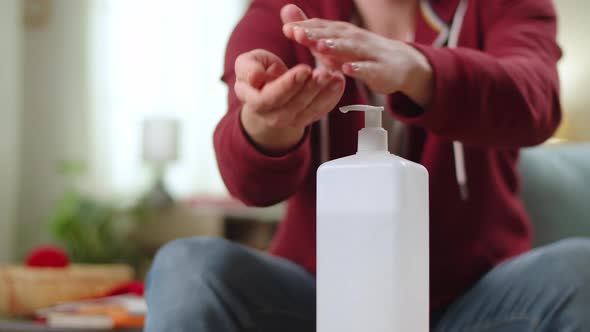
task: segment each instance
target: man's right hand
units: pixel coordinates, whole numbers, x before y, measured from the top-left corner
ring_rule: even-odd
[[[243,104],[241,115],[241,120],[243,127],[252,140],[265,152],[273,154],[280,154],[296,145],[303,137],[306,126],[318,120],[336,106],[344,91],[344,76],[338,72],[331,72],[324,68],[313,69],[306,65],[298,65],[289,69],[279,57],[267,51],[258,49],[240,55],[235,61],[236,82],[234,88],[237,96]]]

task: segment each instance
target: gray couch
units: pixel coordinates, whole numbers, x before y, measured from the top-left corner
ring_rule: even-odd
[[[590,143],[586,144],[566,144],[546,145],[522,150],[520,168],[522,175],[522,190],[521,195],[534,225],[535,235],[535,246],[543,245],[563,238],[585,236],[590,238]]]

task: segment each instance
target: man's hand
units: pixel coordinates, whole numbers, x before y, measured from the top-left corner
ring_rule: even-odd
[[[238,56],[235,63],[236,82],[234,88],[237,96],[243,104],[241,119],[244,129],[255,143],[266,152],[275,153],[280,153],[287,150],[297,144],[303,136],[306,127],[333,109],[343,94],[344,88],[344,76],[340,73],[331,72],[324,68],[313,69],[306,65],[297,65],[289,70],[279,57],[265,50],[254,50]]]
[[[285,36],[309,48],[320,61],[332,69],[340,70],[346,75],[357,78],[363,82],[373,91],[384,94],[388,94],[400,91],[407,95],[420,105],[426,106],[430,100],[433,88],[433,78],[432,69],[428,61],[418,50],[403,42],[386,38],[346,22],[342,22],[318,19],[306,19],[293,22],[287,22],[283,28]],[[283,8],[284,12],[301,12],[299,16],[304,16],[303,11],[294,5],[288,5]]]

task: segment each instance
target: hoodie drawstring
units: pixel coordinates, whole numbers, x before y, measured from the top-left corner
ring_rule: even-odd
[[[469,196],[468,185],[464,154],[464,147],[462,143],[458,141],[453,141],[453,148],[455,168],[455,172],[457,183],[459,187],[461,197],[463,200],[467,200]],[[458,46],[458,42],[461,30],[468,6],[468,0],[461,0],[453,18],[452,24],[450,30],[448,44],[447,43],[448,48],[455,48]]]

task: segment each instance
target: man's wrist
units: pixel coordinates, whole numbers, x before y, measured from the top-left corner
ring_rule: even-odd
[[[303,138],[305,133],[305,128],[296,128],[292,127],[282,128],[274,128],[270,127],[257,115],[242,109],[240,116],[241,125],[245,132],[256,147],[264,153],[277,156],[285,154],[299,144]]]
[[[425,109],[430,103],[434,89],[434,78],[433,69],[428,60],[423,54],[416,49],[412,47],[413,53],[412,57],[413,59],[407,83],[401,91],[410,98],[417,104]]]

